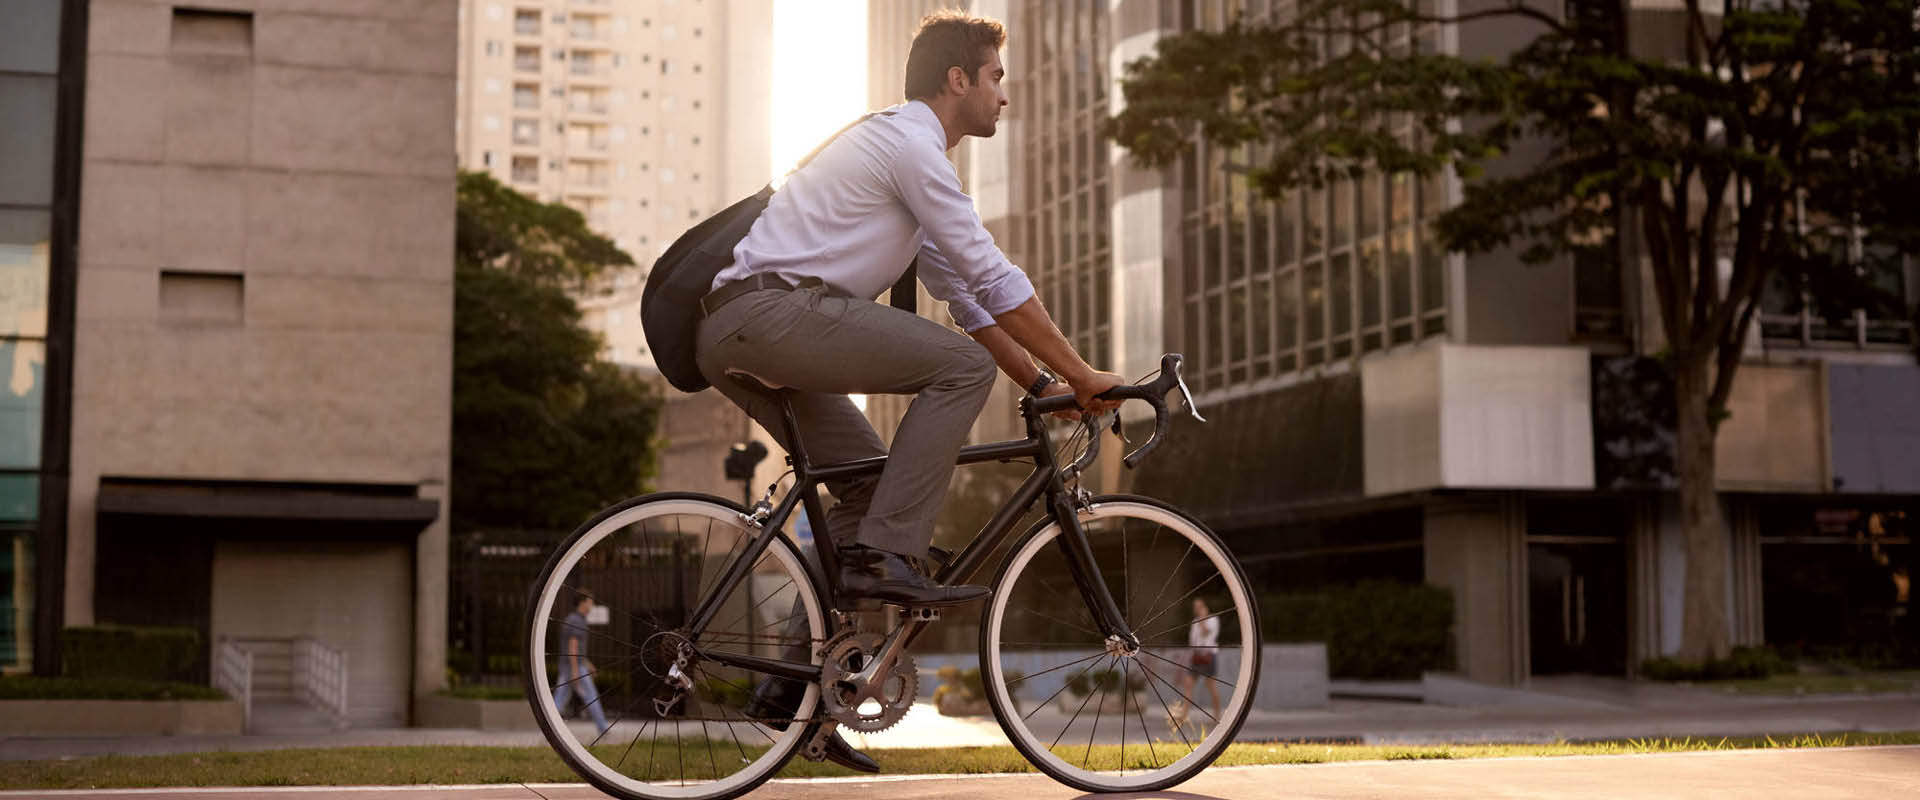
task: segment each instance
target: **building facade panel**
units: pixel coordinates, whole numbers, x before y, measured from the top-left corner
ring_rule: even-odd
[[[226,3],[216,10],[161,3],[101,2],[87,57],[94,134],[69,131],[81,157],[73,390],[70,408],[72,452],[61,570],[43,578],[61,594],[63,624],[140,623],[155,593],[193,594],[180,621],[210,631],[210,579],[144,588],[117,580],[136,542],[170,530],[197,531],[208,547],[183,547],[187,574],[211,575],[214,545],[249,536],[187,515],[179,522],[104,514],[96,506],[103,482],[131,482],[220,498],[270,485],[345,506],[366,495],[411,498],[433,511],[430,519],[297,521],[293,505],[254,521],[257,536],[297,530],[328,548],[386,555],[380,642],[335,641],[369,669],[363,700],[434,691],[445,683],[446,556],[445,486],[448,476],[452,344],[453,4]],[[286,635],[339,633],[310,619],[335,587],[284,586],[264,625]]]

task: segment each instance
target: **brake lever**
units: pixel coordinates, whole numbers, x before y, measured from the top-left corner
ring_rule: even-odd
[[[1192,416],[1197,420],[1203,423],[1207,421],[1198,411],[1191,392],[1178,369],[1174,369],[1174,376],[1178,387],[1181,391],[1185,402]]]

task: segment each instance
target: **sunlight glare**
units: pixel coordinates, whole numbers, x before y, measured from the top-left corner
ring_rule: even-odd
[[[780,176],[828,136],[867,110],[866,0],[775,0],[773,7],[774,20],[771,125],[771,178]]]

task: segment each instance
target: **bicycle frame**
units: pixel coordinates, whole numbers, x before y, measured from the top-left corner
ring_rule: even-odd
[[[1131,646],[1138,645],[1102,576],[1053,455],[1042,416],[1034,412],[1032,397],[1021,398],[1020,409],[1027,428],[1027,438],[962,447],[955,464],[959,465],[1033,457],[1036,468],[965,547],[939,570],[935,580],[943,584],[965,583],[978,573],[989,555],[1010,536],[1019,517],[1044,494],[1047,518],[1064,528],[1059,543],[1075,582],[1102,632]],[[796,476],[795,485],[761,523],[762,530],[740,556],[727,566],[712,592],[701,599],[690,620],[688,638],[696,644],[719,610],[720,599],[728,596],[755,564],[801,502],[815,533],[821,573],[816,576],[826,588],[828,606],[837,610],[840,599],[838,556],[827,527],[817,488],[826,481],[881,473],[888,456],[817,466],[807,459],[790,404],[781,401],[785,439],[795,444],[789,459]],[[727,652],[705,653],[713,660],[766,674],[812,682],[819,680],[818,666]],[[915,617],[894,638],[900,648],[910,643],[929,622]]]

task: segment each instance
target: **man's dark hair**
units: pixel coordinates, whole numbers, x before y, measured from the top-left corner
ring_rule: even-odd
[[[963,11],[948,9],[935,12],[923,18],[910,47],[905,73],[905,96],[908,100],[936,97],[945,83],[949,69],[957,65],[976,83],[980,81],[979,71],[992,53],[1004,45],[1006,33],[1003,25],[997,20],[969,15]]]

